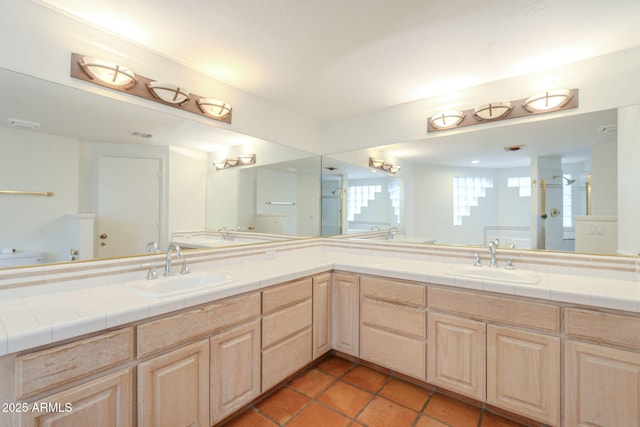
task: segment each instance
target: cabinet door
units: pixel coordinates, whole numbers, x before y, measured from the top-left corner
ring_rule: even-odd
[[[177,427],[190,426],[209,427],[209,340],[203,340],[142,363],[138,367],[138,427]]]
[[[565,344],[565,412],[564,424],[568,426],[591,427],[604,427],[608,426],[625,427],[636,427],[640,425],[640,353],[638,353],[567,340]]]
[[[312,344],[312,331],[310,326],[308,328],[289,338],[267,349],[262,352],[262,390],[266,391],[311,362]]]
[[[252,400],[260,394],[261,367],[260,362],[260,320],[256,319],[248,324],[237,327],[211,338],[211,419],[215,423]]]
[[[133,421],[132,388],[132,369],[126,369],[50,396],[42,400],[29,405],[30,411],[23,414],[21,426],[25,427],[38,426],[63,427],[68,426],[125,427],[131,426]],[[33,408],[44,408],[34,412]]]
[[[333,339],[333,348],[338,351],[357,357],[359,356],[359,277],[355,275],[340,273],[335,273],[333,276],[332,290],[333,296],[333,327],[332,331]]]
[[[486,328],[484,323],[467,319],[435,313],[428,313],[428,321],[427,382],[441,386],[447,389],[475,399],[484,401],[486,389],[485,382],[486,340]]]
[[[560,389],[560,341],[558,337],[523,331],[511,328],[489,325],[487,329],[487,403],[551,425],[559,425]]]
[[[313,278],[313,358],[314,360],[332,349],[332,318],[331,311],[332,305],[331,278],[331,274],[323,274]]]

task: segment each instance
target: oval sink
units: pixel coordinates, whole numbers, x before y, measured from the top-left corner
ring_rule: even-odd
[[[469,279],[512,284],[518,284],[535,285],[540,281],[540,277],[534,272],[523,270],[511,270],[496,268],[468,266],[458,265],[446,272],[447,275]]]
[[[223,274],[213,273],[215,274],[195,276],[184,275],[172,277],[162,277],[152,280],[144,280],[144,279],[126,283],[125,286],[135,292],[145,296],[156,298],[190,292],[207,288],[213,288],[228,284],[234,280],[231,276]]]

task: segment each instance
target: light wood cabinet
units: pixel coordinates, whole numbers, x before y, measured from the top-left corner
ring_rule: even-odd
[[[565,396],[564,425],[584,427],[635,427],[640,426],[640,353],[597,345],[567,340],[565,344]]]
[[[424,381],[426,377],[426,328],[425,287],[420,285],[413,284],[382,278],[363,276],[360,280],[361,297],[360,304],[360,354],[361,358]]]
[[[486,381],[485,377],[486,359],[486,327],[484,322],[437,313],[428,313],[428,334],[429,340],[427,366],[427,382],[484,402],[486,395]]]
[[[21,427],[52,426],[85,426],[108,427],[128,427],[133,424],[132,385],[133,378],[132,369],[128,368],[50,396],[46,398],[28,405],[30,410],[22,414]],[[34,407],[40,408],[40,411],[33,411]]]
[[[487,325],[487,403],[551,425],[560,425],[560,339],[557,337],[494,325]]]
[[[290,283],[277,286],[263,291],[262,308],[262,391],[266,391],[312,361],[312,292],[313,286],[311,277]]]
[[[331,288],[332,277],[331,273],[326,273],[313,277],[313,333],[312,356],[314,360],[331,350],[332,346],[332,286]]]
[[[180,348],[142,363],[138,367],[138,427],[176,427],[191,426],[210,427],[209,374],[209,340],[207,339]]]
[[[211,369],[211,420],[215,423],[251,401],[261,393],[261,371],[260,320],[256,319],[250,323],[238,326],[211,338],[210,343]]]
[[[333,316],[332,335],[333,349],[359,358],[359,276],[346,273],[334,273],[332,283],[332,310]]]

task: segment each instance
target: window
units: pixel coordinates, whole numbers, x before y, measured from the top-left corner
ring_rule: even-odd
[[[493,179],[489,177],[453,177],[453,225],[462,225],[462,217],[470,215],[472,206],[478,206],[478,198],[486,196],[486,188],[493,188]]]
[[[347,211],[348,221],[354,221],[356,215],[361,213],[363,207],[367,207],[369,202],[370,201],[375,199],[377,193],[382,191],[382,185],[360,185],[356,186],[348,186],[348,196],[347,198],[348,202]]]
[[[389,183],[388,189],[391,202],[396,219],[396,223],[400,224],[400,183],[396,180],[394,180]]]
[[[510,188],[518,188],[520,197],[531,197],[531,177],[509,177],[507,180],[507,186]]]

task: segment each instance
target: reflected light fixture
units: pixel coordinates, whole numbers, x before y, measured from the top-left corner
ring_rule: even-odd
[[[369,167],[382,170],[391,174],[395,174],[401,170],[401,166],[394,165],[381,159],[369,158]]]
[[[445,129],[453,127],[458,125],[465,117],[465,113],[461,111],[452,110],[439,113],[431,117],[430,119],[433,126],[439,129]]]
[[[528,111],[533,112],[547,111],[564,106],[572,97],[571,91],[568,89],[556,89],[536,94],[526,99],[523,105]]]
[[[180,105],[188,101],[189,101],[189,92],[183,88],[173,84],[153,81],[146,84],[149,91],[154,97],[170,104],[175,104]]]
[[[498,101],[485,104],[479,106],[474,109],[474,115],[477,119],[482,120],[494,120],[503,117],[510,113],[513,107],[512,102],[504,101]]]
[[[227,169],[238,166],[242,166],[256,163],[256,154],[244,154],[234,158],[229,158],[212,161],[216,170],[220,170]]]
[[[136,84],[136,77],[134,73],[126,67],[98,58],[83,56],[80,62],[80,66],[86,71],[89,76],[98,80],[104,84],[121,88],[129,88]]]
[[[197,99],[197,103],[200,109],[206,114],[213,117],[217,118],[221,118],[226,116],[230,114],[232,110],[232,106],[223,101],[215,99],[203,98]]]

